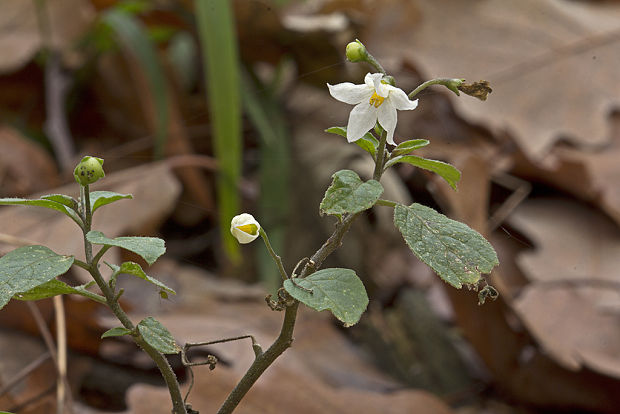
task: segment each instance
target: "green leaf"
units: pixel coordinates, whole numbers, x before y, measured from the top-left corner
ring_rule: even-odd
[[[350,170],[342,170],[332,174],[333,181],[326,193],[320,205],[321,214],[340,215],[347,213],[355,213],[363,211],[372,207],[383,193],[383,187],[378,181],[372,180],[363,183],[356,173]]]
[[[138,330],[146,342],[160,352],[166,354],[175,354],[181,351],[170,332],[158,321],[152,317],[148,317],[139,322],[137,326]]]
[[[496,253],[490,243],[480,234],[463,223],[451,219],[426,206],[415,203],[410,206],[396,205],[394,212],[394,223],[401,233],[408,246],[418,258],[432,268],[442,279],[456,288],[461,288],[463,284],[476,284],[480,279],[481,273],[490,273],[494,266],[499,264]]]
[[[295,279],[296,284],[310,290],[312,293],[298,287],[289,279],[285,280],[284,287],[291,296],[310,307],[318,311],[330,310],[336,318],[343,322],[346,327],[356,324],[367,307],[369,301],[363,283],[352,269],[334,268],[329,268],[320,270],[302,279]]]
[[[81,221],[75,212],[70,207],[65,204],[68,200],[63,198],[62,202],[59,202],[61,195],[48,195],[43,197],[40,199],[6,198],[0,198],[0,205],[14,205],[37,206],[56,210],[65,214],[80,225]]]
[[[109,337],[116,337],[120,336],[131,335],[132,331],[123,327],[116,327],[108,330],[101,335],[101,339]]]
[[[78,207],[78,201],[76,200],[72,197],[62,194],[52,194],[48,195],[45,195],[40,198],[56,202],[64,205],[72,209],[72,210],[76,210]]]
[[[134,262],[123,262],[120,267],[116,265],[112,264],[106,263],[114,272],[113,278],[117,277],[117,275],[122,274],[127,274],[136,276],[148,282],[153,284],[162,290],[166,291],[173,294],[177,294],[174,290],[158,280],[152,277],[147,275],[143,270],[140,265]]]
[[[408,163],[417,167],[434,172],[442,177],[452,188],[456,190],[456,185],[461,177],[461,172],[450,164],[439,161],[427,159],[421,157],[410,155],[406,155],[404,156],[400,156],[393,158],[387,162],[385,168],[387,168],[397,163]]]
[[[96,231],[90,231],[86,236],[88,241],[97,245],[114,246],[126,249],[135,253],[142,257],[151,266],[161,255],[165,253],[165,244],[163,239],[151,237],[120,237],[112,239],[106,237],[102,232]]]
[[[94,213],[98,208],[122,199],[131,199],[134,197],[130,194],[123,194],[107,191],[90,191],[90,197],[91,211]]]
[[[12,251],[0,258],[0,309],[4,307],[16,293],[24,292],[43,284],[54,278],[67,272],[73,263],[75,257],[58,255],[48,248],[44,246],[35,245],[22,247]]]
[[[220,234],[223,239],[224,250],[233,261],[240,261],[239,244],[229,231],[231,219],[238,213],[240,202],[237,184],[241,174],[242,141],[241,136],[241,107],[239,58],[232,2],[225,0],[194,0],[194,6],[202,55],[205,83],[208,94],[208,104],[212,129],[212,143],[218,163],[218,171],[216,185]]]
[[[103,304],[107,304],[105,298],[87,290],[88,286],[95,282],[75,287],[70,286],[63,282],[53,278],[52,280],[28,290],[28,291],[16,293],[12,298],[24,301],[30,301],[43,299],[64,294],[77,294],[88,298]]]
[[[354,143],[367,152],[374,158],[376,157],[376,150],[380,142],[368,131],[363,137],[355,141]],[[325,130],[325,132],[336,134],[342,136],[346,138],[347,127],[332,127]]]
[[[411,140],[405,141],[397,145],[391,153],[391,158],[394,158],[398,156],[406,154],[420,148],[424,147],[430,143],[428,140],[422,139],[415,139]]]
[[[118,9],[110,8],[101,15],[102,22],[113,30],[124,49],[134,55],[138,64],[144,73],[153,97],[157,123],[154,152],[156,160],[162,157],[166,140],[169,120],[169,110],[168,94],[166,89],[167,81],[157,55],[157,51],[143,23],[135,17]]]

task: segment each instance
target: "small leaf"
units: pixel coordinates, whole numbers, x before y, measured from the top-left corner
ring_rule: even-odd
[[[406,154],[415,150],[423,147],[429,144],[429,141],[424,139],[415,139],[411,140],[405,141],[397,145],[391,153],[391,157],[392,159],[398,156]]]
[[[132,331],[123,327],[116,327],[108,330],[101,335],[101,338],[114,337],[122,336],[127,335],[131,335]]]
[[[106,263],[113,271],[115,275],[114,277],[119,274],[127,274],[136,276],[148,282],[153,284],[162,290],[176,295],[176,292],[163,283],[156,279],[152,277],[147,275],[143,270],[140,265],[134,262],[123,262],[120,267],[116,265],[112,264]]]
[[[77,294],[88,298],[103,304],[107,303],[106,302],[105,298],[87,290],[88,284],[75,287],[70,286],[63,282],[56,279],[53,279],[45,283],[35,287],[27,291],[16,293],[12,298],[24,301],[34,301],[51,297],[64,294]]]
[[[371,208],[379,198],[383,192],[383,187],[377,180],[370,180],[367,182],[362,182],[358,175],[354,172],[350,170],[341,170],[332,175],[333,181],[326,193],[320,205],[321,214],[340,215],[347,213],[354,214]]]
[[[394,222],[409,247],[418,258],[432,268],[442,279],[456,288],[461,288],[463,284],[476,284],[480,279],[481,273],[489,273],[499,263],[496,253],[490,243],[480,234],[463,223],[450,219],[431,208],[415,203],[410,206],[396,205],[394,212]]]
[[[78,207],[78,201],[72,197],[62,194],[52,194],[48,195],[45,195],[40,198],[56,202],[65,205],[75,211]]]
[[[120,247],[133,252],[141,256],[150,265],[154,263],[161,255],[165,253],[165,244],[162,239],[150,237],[120,237],[112,239],[108,238],[102,233],[98,231],[90,231],[86,236],[88,241],[94,244],[100,245]]]
[[[62,256],[55,253],[45,246],[39,246],[35,245],[22,247],[12,251],[0,258],[0,309],[4,307],[15,294],[29,290],[43,284],[68,271],[74,260],[74,256]]]
[[[368,131],[363,137],[353,142],[361,148],[370,154],[374,159],[376,155],[376,150],[380,142]],[[325,132],[336,134],[342,136],[346,138],[347,127],[332,127],[325,130]]]
[[[456,185],[461,177],[461,172],[450,164],[439,161],[427,159],[421,157],[410,155],[405,155],[393,158],[387,162],[385,168],[387,168],[397,163],[405,162],[420,168],[434,172],[442,177],[452,188],[456,190]]]
[[[140,322],[137,326],[140,333],[146,342],[160,352],[166,354],[177,354],[180,350],[173,337],[169,331],[158,321],[152,317],[147,317]]]
[[[0,205],[16,205],[37,206],[56,210],[65,214],[80,225],[81,221],[75,212],[64,203],[68,201],[64,198],[63,202],[58,202],[58,195],[49,195],[43,197],[40,199],[7,198],[0,198]]]
[[[290,279],[285,280],[284,287],[291,296],[310,307],[318,311],[330,310],[336,318],[343,322],[346,327],[356,324],[367,307],[369,301],[363,284],[352,269],[332,268],[320,270],[302,279],[295,279],[296,284],[312,291],[312,294],[294,285]]]
[[[90,193],[91,212],[92,210],[93,214],[98,208],[122,199],[131,199],[134,197],[130,194],[121,194],[113,192],[107,191],[94,191]]]

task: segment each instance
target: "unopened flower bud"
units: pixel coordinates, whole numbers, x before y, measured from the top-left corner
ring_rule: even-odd
[[[464,83],[465,79],[460,79],[456,78],[452,79],[449,79],[444,85],[458,96],[460,96],[459,90],[458,88]]]
[[[351,62],[357,62],[364,61],[368,58],[368,53],[364,45],[360,41],[356,39],[356,41],[348,43],[346,47],[346,55],[347,59]]]
[[[243,213],[234,217],[231,222],[231,234],[237,239],[239,243],[244,244],[250,243],[256,239],[259,235],[260,225],[253,216],[247,213]]]
[[[85,186],[91,184],[104,177],[105,175],[104,171],[102,166],[104,162],[104,160],[100,158],[88,156],[85,156],[76,167],[74,170],[74,175],[75,179],[80,185]]]

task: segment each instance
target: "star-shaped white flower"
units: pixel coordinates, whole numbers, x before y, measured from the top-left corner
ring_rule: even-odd
[[[374,127],[377,121],[387,133],[387,143],[395,145],[393,137],[397,121],[397,110],[414,110],[417,106],[418,100],[411,101],[405,92],[398,88],[382,82],[383,73],[368,73],[365,77],[364,84],[356,85],[348,82],[335,85],[328,84],[330,94],[336,99],[344,103],[355,105],[350,114],[347,127],[347,142],[353,142],[359,139],[367,132]]]

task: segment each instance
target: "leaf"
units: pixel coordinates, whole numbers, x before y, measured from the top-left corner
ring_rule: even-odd
[[[367,307],[369,301],[363,283],[352,269],[335,268],[329,268],[320,270],[302,279],[295,279],[295,283],[304,288],[312,290],[312,294],[294,285],[290,279],[285,280],[284,287],[291,296],[310,307],[318,311],[330,310],[336,318],[343,322],[346,327],[356,324]]]
[[[98,208],[122,199],[131,199],[134,197],[130,194],[120,194],[115,192],[107,191],[91,191],[90,196],[91,210],[93,214]]]
[[[420,168],[434,172],[442,177],[452,188],[456,190],[456,185],[461,177],[460,171],[450,164],[439,161],[427,159],[412,155],[404,155],[393,158],[387,162],[385,168],[387,168],[397,163],[405,162]]]
[[[396,205],[394,212],[394,223],[403,236],[408,246],[418,258],[432,268],[442,279],[456,288],[461,288],[463,284],[476,284],[480,279],[481,273],[490,273],[494,266],[499,264],[498,258],[491,244],[480,234],[463,223],[450,219],[431,208],[415,203],[410,206]]]
[[[157,51],[150,38],[143,24],[135,17],[125,12],[110,7],[108,11],[104,12],[101,18],[106,25],[113,29],[123,47],[135,56],[137,61],[145,73],[153,97],[156,112],[157,126],[154,151],[156,159],[162,158],[167,135],[169,118],[168,105],[168,96],[166,88],[167,82],[157,55]]]
[[[148,282],[153,284],[163,290],[176,295],[176,292],[163,283],[156,279],[152,277],[147,275],[143,270],[140,265],[134,262],[123,262],[120,267],[116,265],[112,264],[106,263],[113,271],[114,273],[113,277],[115,277],[119,274],[127,274],[136,276]]]
[[[132,334],[132,331],[123,327],[115,327],[108,330],[101,335],[101,338],[114,337],[123,336]]]
[[[51,195],[46,195],[39,197],[42,199],[53,201],[64,205],[74,210],[78,209],[78,201],[72,197],[62,194],[49,194]]]
[[[424,147],[430,143],[428,140],[422,139],[415,139],[411,140],[405,141],[397,145],[391,153],[391,158],[394,158],[398,156],[406,154],[420,148]]]
[[[220,234],[223,239],[225,251],[232,260],[240,260],[239,244],[231,235],[229,229],[231,219],[239,212],[239,195],[236,184],[240,179],[242,146],[241,135],[241,109],[239,63],[232,3],[225,0],[195,0],[194,4],[203,61],[204,77],[208,93],[208,106],[210,110],[214,151],[218,162],[217,188]]]
[[[52,209],[63,213],[68,216],[74,221],[80,225],[81,221],[75,212],[64,204],[68,200],[64,199],[62,203],[57,201],[60,195],[47,195],[49,196],[44,196],[40,199],[7,198],[0,198],[0,205],[13,205],[36,206]],[[46,198],[50,196],[50,200]]]
[[[48,248],[40,245],[22,247],[8,253],[0,259],[0,309],[5,306],[16,293],[24,292],[47,282],[62,274],[66,273],[73,263],[75,257],[58,255]]]
[[[368,131],[363,137],[355,141],[354,143],[367,152],[374,158],[376,157],[376,150],[379,144],[378,140]],[[346,138],[346,127],[332,127],[325,130],[325,132],[336,134],[342,136]]]
[[[358,175],[354,172],[350,170],[342,170],[333,174],[333,181],[326,193],[320,205],[321,214],[340,215],[346,213],[354,214],[371,208],[379,198],[383,192],[383,187],[377,180],[370,180],[367,182],[362,182]]]
[[[146,342],[160,352],[166,354],[177,354],[180,350],[173,337],[169,331],[158,321],[152,317],[148,317],[139,322],[137,326],[138,330]]]
[[[13,299],[28,301],[38,300],[64,294],[77,294],[88,298],[103,304],[107,304],[105,298],[87,290],[88,285],[92,284],[92,283],[75,287],[70,286],[63,282],[56,279],[53,279],[45,283],[23,292],[16,293],[13,297]]]
[[[100,245],[120,247],[133,252],[141,256],[151,266],[161,255],[165,253],[165,244],[163,239],[151,237],[119,237],[112,239],[106,237],[102,232],[96,231],[90,231],[86,236],[88,241],[94,244]]]

